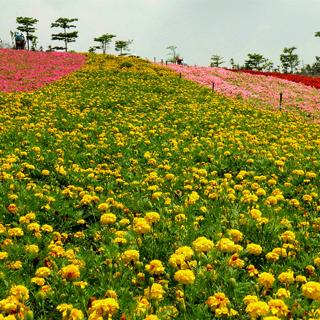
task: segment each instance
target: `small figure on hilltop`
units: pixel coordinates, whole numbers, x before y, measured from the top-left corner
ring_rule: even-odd
[[[182,58],[179,56],[176,57],[176,62],[178,65],[182,65],[183,63],[183,58]]]
[[[25,45],[26,43],[24,35],[22,33],[18,33],[18,31],[15,35],[15,48],[18,50],[23,50],[25,49]]]

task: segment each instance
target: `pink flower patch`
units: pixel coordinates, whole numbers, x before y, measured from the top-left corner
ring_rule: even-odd
[[[22,50],[0,49],[0,91],[6,92],[27,91],[34,91],[49,83],[60,79],[64,76],[79,69],[85,63],[85,56],[80,54],[74,53],[48,52],[37,52]]]

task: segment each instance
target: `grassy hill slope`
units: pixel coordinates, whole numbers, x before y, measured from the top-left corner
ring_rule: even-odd
[[[86,66],[79,71],[34,93],[0,93],[0,131],[0,244],[0,312],[5,315],[21,313],[21,318],[29,309],[33,311],[35,319],[96,319],[100,316],[115,319],[145,319],[148,314],[157,314],[160,319],[212,319],[213,315],[239,314],[238,319],[247,319],[274,314],[281,318],[291,314],[295,318],[307,319],[320,300],[319,265],[319,210],[319,127],[279,112],[262,111],[221,96],[186,80],[165,69],[134,58],[120,58],[93,55],[88,57]]]

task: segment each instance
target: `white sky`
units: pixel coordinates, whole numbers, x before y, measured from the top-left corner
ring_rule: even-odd
[[[227,63],[232,58],[242,65],[248,53],[259,53],[279,64],[279,57],[284,47],[294,46],[298,48],[297,52],[305,64],[314,62],[316,55],[320,56],[320,38],[314,37],[314,33],[320,30],[320,0],[0,0],[0,38],[6,42],[10,41],[10,30],[16,30],[16,16],[36,17],[39,21],[36,34],[39,38],[39,44],[46,49],[49,44],[58,46],[59,42],[51,42],[51,34],[55,30],[50,28],[51,23],[59,17],[78,18],[79,37],[75,43],[70,44],[70,48],[79,51],[87,51],[89,47],[95,45],[93,38],[105,33],[117,34],[116,40],[135,40],[131,46],[131,52],[137,55],[151,59],[154,57],[166,59],[168,51],[166,47],[170,45],[176,45],[179,52],[189,64],[208,65],[212,54],[222,55]],[[110,54],[114,52],[112,44],[109,50]]]

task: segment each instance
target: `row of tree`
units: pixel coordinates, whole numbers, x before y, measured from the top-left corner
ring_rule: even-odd
[[[233,58],[229,60],[233,69],[241,69],[263,71],[269,71],[289,73],[298,73],[317,75],[315,74],[320,74],[320,56],[316,56],[315,59],[316,60],[313,64],[302,65],[300,69],[301,62],[297,53],[296,54],[297,47],[291,47],[287,48],[284,48],[282,53],[280,55],[280,65],[275,66],[273,62],[262,55],[257,53],[249,53],[243,65],[236,64]],[[218,67],[222,66],[225,62],[223,57],[219,55],[212,55],[210,65],[212,67]],[[320,37],[320,32],[316,32],[314,37]]]
[[[16,19],[17,25],[18,23],[17,30],[21,32],[10,32],[13,44],[17,48],[22,48],[16,43],[19,41],[25,41],[28,50],[36,50],[38,37],[35,35],[36,27],[35,27],[39,20],[31,17],[17,17]],[[61,28],[60,32],[54,33],[51,36],[51,40],[56,41],[62,41],[64,45],[54,46],[55,47],[49,46],[49,51],[57,50],[61,50],[68,51],[68,43],[75,42],[78,37],[78,31],[75,31],[76,25],[72,24],[79,20],[76,18],[66,18],[60,17],[55,21],[51,24],[51,28]],[[89,52],[96,52],[94,51],[100,48],[105,55],[107,48],[110,44],[113,38],[117,37],[112,34],[104,34],[100,36],[93,39],[100,44],[89,48]],[[122,41],[124,40],[115,41],[115,50],[121,53],[119,55],[123,55],[129,51],[129,47],[133,40]]]
[[[275,66],[273,62],[262,55],[257,53],[249,53],[243,65],[236,64],[233,58],[229,60],[233,69],[244,69],[262,71],[271,71],[289,73],[296,73],[300,64],[300,60],[295,47],[284,48],[280,56],[280,61],[281,65]],[[28,50],[37,50],[37,37],[35,34],[36,29],[35,25],[39,22],[37,19],[30,17],[17,17],[16,21],[18,25],[17,28],[21,33],[11,31],[12,42],[15,43],[15,48],[22,48],[21,44],[21,40],[25,41]],[[53,41],[62,41],[65,45],[55,46],[49,46],[49,50],[61,50],[68,51],[68,43],[75,42],[78,37],[78,31],[73,30],[77,27],[73,23],[79,20],[76,18],[64,18],[60,17],[51,24],[51,28],[61,28],[60,32],[54,33],[50,36]],[[92,40],[100,44],[89,48],[89,52],[94,52],[100,48],[104,55],[108,47],[116,35],[106,33]],[[308,64],[301,67],[299,72],[309,74],[320,74],[320,57],[316,56],[316,61],[312,64]],[[115,41],[115,50],[123,55],[128,53],[130,44],[134,41],[130,40],[125,41],[124,40]],[[182,63],[183,59],[177,51],[177,46],[173,45],[167,47],[170,56],[168,61],[175,63]],[[215,67],[220,67],[225,63],[224,58],[219,55],[212,55],[210,66]],[[315,33],[315,37],[320,37],[320,31]],[[26,34],[24,37],[22,33]]]

